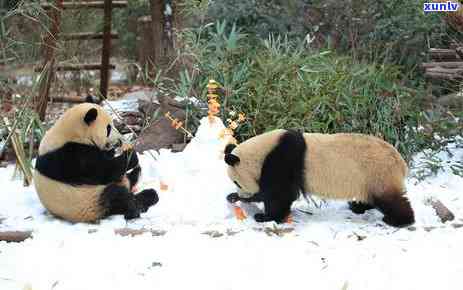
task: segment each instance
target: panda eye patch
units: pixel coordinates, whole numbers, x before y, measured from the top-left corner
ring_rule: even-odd
[[[111,128],[112,129],[111,125],[107,125],[107,136],[108,138],[111,132]]]
[[[237,181],[233,181],[236,186],[241,189],[242,188],[238,182]]]

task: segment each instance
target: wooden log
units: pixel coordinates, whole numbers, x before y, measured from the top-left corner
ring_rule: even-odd
[[[68,1],[70,2],[65,2],[63,6],[63,9],[72,9],[91,8],[104,9],[105,5],[104,1],[96,1],[76,2],[72,2]],[[128,2],[126,1],[112,1],[112,7],[115,8],[124,8],[128,6]],[[56,7],[56,6],[49,3],[42,3],[41,6],[44,9],[50,9]]]
[[[457,55],[456,51],[451,49],[447,49],[431,48],[429,51],[431,58],[438,60],[449,60],[447,61],[454,60],[461,60],[459,56]]]
[[[62,39],[67,41],[70,40],[92,40],[103,39],[103,33],[98,33],[84,32],[82,33],[72,33],[64,34],[62,35]],[[119,37],[118,33],[112,32],[109,36],[113,39],[118,39]]]
[[[87,102],[87,97],[77,96],[57,96],[53,97],[50,97],[50,101],[56,103],[82,103]]]
[[[426,69],[427,68],[433,68],[437,67],[448,68],[463,68],[463,61],[453,61],[451,62],[433,62],[423,63],[421,66]]]
[[[2,231],[4,232],[0,232],[0,241],[13,242],[21,242],[27,239],[32,237],[32,231]]]

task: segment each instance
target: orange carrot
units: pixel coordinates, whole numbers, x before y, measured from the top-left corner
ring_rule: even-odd
[[[234,206],[234,212],[235,216],[238,220],[242,220],[246,219],[246,216],[244,212],[240,207],[236,206]]]

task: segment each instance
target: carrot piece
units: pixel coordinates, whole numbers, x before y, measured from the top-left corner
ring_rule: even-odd
[[[285,220],[285,223],[292,224],[293,222],[292,216],[290,215],[289,214]]]
[[[168,185],[164,183],[161,181],[160,184],[160,190],[163,191],[167,191],[168,189]]]
[[[246,216],[244,212],[240,207],[236,206],[234,208],[234,212],[235,216],[238,220],[242,220],[246,219]]]

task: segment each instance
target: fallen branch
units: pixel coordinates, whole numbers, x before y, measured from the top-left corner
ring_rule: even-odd
[[[32,237],[32,231],[3,231],[5,232],[0,232],[0,241],[13,242],[21,242],[27,239]]]
[[[152,236],[161,236],[165,234],[167,232],[162,230],[142,229],[141,229],[121,228],[114,230],[115,234],[125,237],[126,236],[131,236],[131,237],[139,235],[146,233],[151,233]]]
[[[124,237],[129,236],[131,237],[141,235],[147,233],[151,233],[152,236],[162,236],[167,232],[162,230],[142,229],[121,228],[119,229],[115,229],[114,232],[116,234]],[[22,242],[27,239],[32,237],[32,231],[0,231],[0,241],[13,242]],[[89,230],[88,233],[94,233],[98,230]]]

